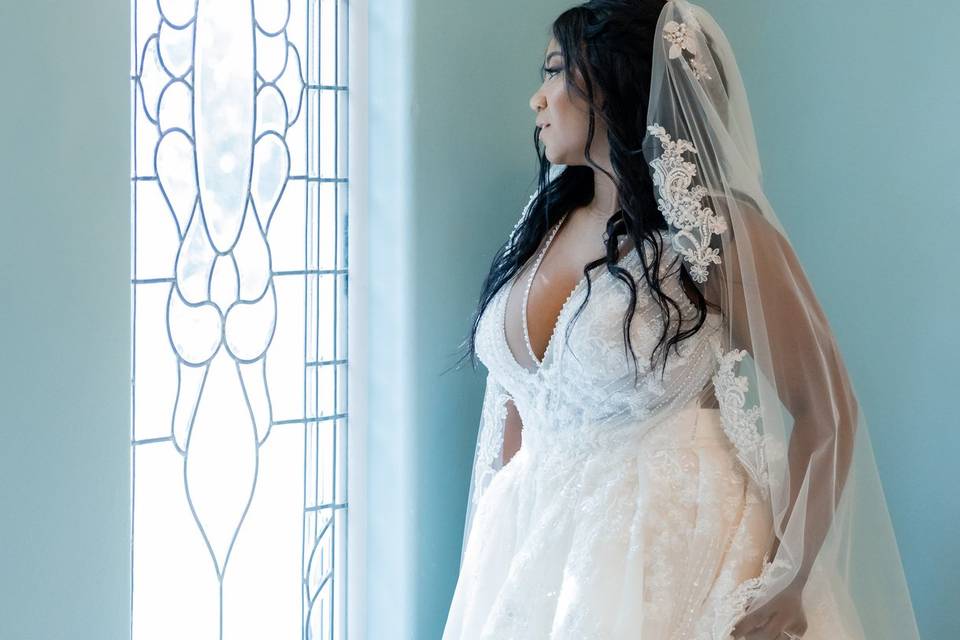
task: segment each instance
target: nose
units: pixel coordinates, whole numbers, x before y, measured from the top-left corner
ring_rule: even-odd
[[[544,107],[544,98],[541,92],[539,90],[532,95],[529,102],[530,107],[535,113],[539,113]]]

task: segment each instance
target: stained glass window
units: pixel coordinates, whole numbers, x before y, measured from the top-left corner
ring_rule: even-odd
[[[132,15],[132,427],[132,639],[179,638],[345,638],[347,387],[347,168],[346,0],[134,0]]]

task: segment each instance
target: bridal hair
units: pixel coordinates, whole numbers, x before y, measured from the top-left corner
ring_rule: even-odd
[[[660,233],[668,231],[668,223],[658,208],[654,182],[640,147],[646,133],[653,51],[658,17],[664,5],[664,0],[591,0],[562,12],[552,24],[552,33],[562,51],[564,78],[567,89],[589,106],[589,119],[585,156],[590,166],[568,166],[551,180],[551,166],[540,144],[538,127],[534,132],[534,145],[539,162],[538,187],[516,229],[495,254],[481,292],[479,304],[473,317],[467,350],[458,362],[469,356],[475,370],[475,337],[480,317],[497,291],[526,263],[553,225],[575,209],[589,204],[593,198],[594,171],[605,171],[589,156],[597,117],[607,124],[611,163],[621,208],[607,220],[604,241],[607,255],[585,265],[586,295],[567,328],[567,334],[589,299],[592,283],[589,272],[604,264],[611,275],[625,283],[631,296],[622,327],[626,346],[632,354],[636,378],[637,361],[629,335],[637,300],[637,286],[630,272],[616,264],[620,236],[631,236],[642,265],[645,279],[664,320],[661,335],[650,356],[650,363],[661,346],[666,351],[697,332],[704,325],[708,307],[718,309],[695,285],[688,268],[681,262],[680,281],[697,313],[693,326],[681,315],[680,304],[661,289],[659,276],[662,244]],[[655,249],[650,264],[644,249],[649,245]],[[668,337],[676,314],[677,321],[672,336]],[[574,78],[582,79],[582,89]],[[666,370],[666,357],[660,371]]]

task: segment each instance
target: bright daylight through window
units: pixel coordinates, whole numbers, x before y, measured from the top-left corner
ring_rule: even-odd
[[[347,387],[347,60],[347,6],[345,0],[133,0],[131,41],[132,175],[132,422],[131,469],[133,480],[132,639],[163,638],[345,638]]]

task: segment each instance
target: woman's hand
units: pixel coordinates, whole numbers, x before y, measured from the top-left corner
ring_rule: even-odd
[[[801,588],[789,587],[774,596],[771,600],[741,619],[735,626],[732,632],[734,638],[746,640],[791,640],[802,637],[807,628],[806,617],[801,604]]]

